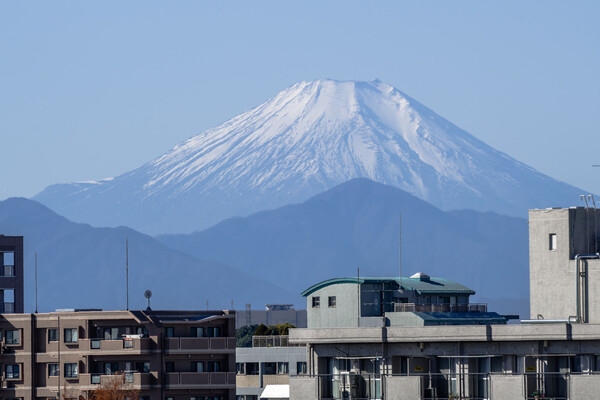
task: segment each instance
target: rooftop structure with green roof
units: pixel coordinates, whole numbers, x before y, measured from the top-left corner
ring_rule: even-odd
[[[441,277],[432,277],[421,272],[409,277],[359,277],[335,278],[316,283],[301,293],[307,300],[308,328],[325,328],[375,326],[417,326],[440,325],[505,324],[507,319],[496,313],[488,312],[486,304],[471,304],[468,298],[476,292],[459,283]]]

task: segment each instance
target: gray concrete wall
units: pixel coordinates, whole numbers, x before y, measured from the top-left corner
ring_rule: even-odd
[[[422,377],[418,376],[386,376],[384,382],[384,392],[383,397],[387,400],[417,400],[422,399],[423,393],[423,384]]]
[[[358,326],[358,294],[357,285],[353,283],[346,283],[327,286],[307,296],[307,320],[308,328],[319,328],[354,327]],[[335,308],[328,307],[328,300],[329,296],[336,296],[336,304]],[[312,307],[312,297],[319,297],[320,301],[320,307],[316,308]]]
[[[295,377],[290,377],[290,400],[318,400],[318,378],[314,377],[303,377],[297,376]]]
[[[569,391],[570,395],[569,400],[585,400],[596,399],[599,397],[600,381],[600,376],[596,375],[571,375],[569,385]]]
[[[524,399],[524,379],[522,375],[490,375],[490,392],[491,400],[513,400]]]
[[[569,262],[571,250],[570,214],[569,209],[554,209],[550,210],[529,210],[529,247],[530,269],[530,317],[535,320],[540,313],[545,319],[564,319],[576,314],[575,287],[575,273],[574,266]],[[550,234],[557,234],[557,250],[549,250],[549,240]]]

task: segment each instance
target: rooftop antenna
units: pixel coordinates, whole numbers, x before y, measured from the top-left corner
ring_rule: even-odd
[[[37,252],[35,252],[35,312],[37,315],[38,311],[38,288],[37,269]]]
[[[594,252],[598,254],[598,240],[597,236],[598,232],[597,227],[597,209],[594,197],[593,195],[589,194],[588,197],[591,201],[593,205],[594,209]]]
[[[360,297],[360,268],[358,263],[357,265],[357,327],[360,327],[360,306],[361,302]]]
[[[399,220],[399,274],[400,286],[403,286],[401,285],[402,269],[402,260],[401,262],[402,250],[401,241],[402,237],[401,233],[402,229],[401,220],[401,215],[400,213]]]
[[[152,296],[152,292],[150,290],[146,290],[144,293],[144,297],[147,299],[148,305],[146,311],[151,311],[150,303],[150,299]]]
[[[585,203],[586,214],[587,230],[588,239],[586,240],[587,242],[587,254],[591,253],[590,252],[589,239],[589,214],[589,207],[586,195],[580,195],[580,199],[584,201]]]
[[[126,235],[126,310],[129,310],[129,294],[128,275],[128,238]]]

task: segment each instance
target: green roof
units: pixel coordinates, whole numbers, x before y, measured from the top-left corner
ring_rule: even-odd
[[[431,277],[427,280],[422,280],[418,278],[408,278],[404,277],[400,278],[392,277],[372,278],[367,277],[363,278],[337,278],[326,280],[311,286],[301,293],[304,298],[316,291],[328,286],[339,284],[354,283],[365,284],[395,284],[402,287],[406,290],[414,290],[421,294],[460,294],[471,295],[476,293],[472,289],[453,281],[443,278],[435,277]]]

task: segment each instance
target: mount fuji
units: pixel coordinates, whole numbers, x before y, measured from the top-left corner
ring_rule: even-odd
[[[489,146],[392,86],[377,80],[369,82],[317,80],[293,85],[257,107],[181,143],[163,155],[134,170],[113,178],[49,186],[33,198],[68,218],[100,226],[126,225],[151,234],[195,231],[208,227],[232,216],[242,216],[292,203],[298,203],[348,180],[363,177],[402,189],[444,210],[469,209],[524,216],[528,208],[571,205],[582,191],[549,177]]]

